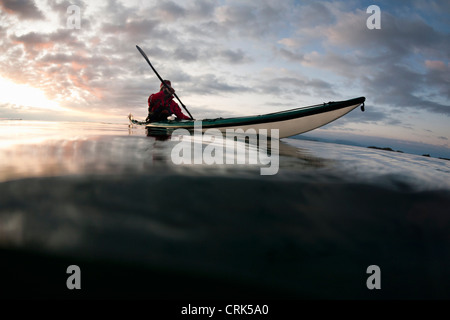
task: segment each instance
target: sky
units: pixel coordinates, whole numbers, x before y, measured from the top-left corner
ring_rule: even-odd
[[[159,90],[159,80],[137,50],[136,44],[144,50],[161,76],[171,80],[178,96],[196,119],[262,114],[332,101],[345,100],[362,96],[366,97],[365,113],[357,109],[330,124],[306,134],[312,137],[325,137],[350,141],[382,142],[396,148],[405,148],[414,153],[425,153],[432,149],[435,156],[450,157],[450,2],[445,0],[375,1],[315,1],[263,0],[259,1],[195,0],[171,1],[117,0],[34,0],[0,0],[0,119],[127,122],[127,114],[132,113],[138,120],[147,117],[147,96]],[[379,7],[379,16],[368,8],[373,5]],[[370,27],[376,22],[380,28]]]

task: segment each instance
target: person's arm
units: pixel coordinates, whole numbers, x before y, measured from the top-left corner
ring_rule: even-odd
[[[173,108],[175,110],[173,110],[174,112],[173,113],[177,116],[178,120],[191,120],[191,118],[187,116],[182,112],[181,111],[180,107],[177,105]]]
[[[177,116],[178,120],[191,120],[191,118],[183,114],[180,108],[176,102],[173,102],[173,113]]]

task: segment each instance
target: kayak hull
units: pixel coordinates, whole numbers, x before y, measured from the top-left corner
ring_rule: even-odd
[[[184,129],[191,131],[198,128],[201,123],[202,132],[211,129],[217,129],[224,133],[228,130],[243,130],[245,133],[248,130],[254,130],[258,133],[267,131],[266,135],[270,136],[273,130],[278,130],[278,134],[279,138],[284,138],[310,131],[325,125],[343,116],[359,106],[363,109],[365,98],[360,97],[353,99],[344,101],[330,102],[322,104],[262,115],[232,118],[227,118],[207,119],[195,121],[191,120],[155,122],[149,123],[142,122],[134,120],[130,114],[130,120],[133,124],[144,125],[149,133],[160,134],[164,135],[169,134],[178,129]]]

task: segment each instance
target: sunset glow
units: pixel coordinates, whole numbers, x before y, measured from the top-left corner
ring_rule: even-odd
[[[44,93],[40,90],[24,84],[16,84],[10,81],[0,78],[0,103],[12,105],[12,107],[25,107],[29,110],[38,109],[42,109],[61,112],[68,111],[67,109],[62,108],[55,102],[47,99]]]

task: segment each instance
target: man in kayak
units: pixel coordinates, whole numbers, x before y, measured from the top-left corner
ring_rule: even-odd
[[[183,114],[180,108],[177,103],[173,99],[173,93],[176,91],[172,88],[170,80],[164,80],[167,86],[167,87],[162,83],[161,83],[159,92],[150,95],[148,99],[148,117],[146,118],[146,122],[166,121],[168,117],[174,114],[177,118],[177,120],[190,120],[191,118]]]

